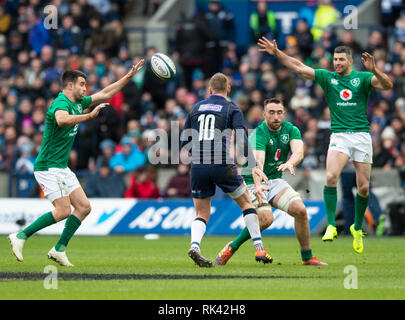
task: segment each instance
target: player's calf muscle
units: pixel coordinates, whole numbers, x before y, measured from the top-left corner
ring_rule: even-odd
[[[258,213],[260,227],[261,232],[262,231],[268,228],[272,223],[274,219],[271,211],[267,210],[259,212]]]

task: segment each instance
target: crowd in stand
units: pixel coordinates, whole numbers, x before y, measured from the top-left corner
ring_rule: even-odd
[[[207,96],[207,80],[214,72],[221,71],[230,77],[232,85],[230,97],[244,112],[247,127],[253,129],[261,122],[263,100],[267,98],[277,97],[284,101],[288,111],[286,118],[300,128],[305,144],[305,158],[301,165],[304,169],[323,168],[329,141],[330,115],[322,89],[312,82],[300,79],[269,56],[259,52],[255,42],[260,35],[277,38],[277,31],[270,8],[261,8],[250,18],[252,38],[251,46],[242,51],[235,44],[236,30],[233,15],[216,1],[210,1],[206,12],[200,11],[194,16],[181,18],[176,25],[176,34],[170,54],[176,64],[177,76],[169,81],[160,80],[152,72],[148,64],[157,48],[149,47],[143,55],[131,56],[128,49],[128,40],[122,21],[128,10],[126,0],[103,0],[51,1],[58,9],[59,26],[55,29],[44,28],[44,7],[49,1],[34,0],[0,1],[0,170],[20,175],[17,196],[37,196],[39,191],[32,178],[33,163],[41,145],[47,109],[61,89],[59,78],[65,69],[81,69],[87,76],[89,96],[125,75],[131,66],[144,56],[146,65],[125,88],[109,101],[111,107],[103,110],[98,117],[80,125],[68,166],[86,179],[85,190],[89,197],[181,197],[190,195],[188,167],[184,165],[170,165],[170,146],[159,148],[159,155],[167,154],[169,163],[158,166],[152,165],[147,153],[152,150],[158,132],[166,133],[170,142],[173,120],[181,130],[188,112],[195,103]],[[314,38],[312,30],[314,22],[303,17],[295,24],[295,32],[285,39],[285,49],[288,54],[302,60],[311,67],[332,70],[333,49],[338,44],[350,45],[354,51],[354,65],[357,70],[364,70],[360,61],[361,52],[367,51],[375,56],[377,67],[386,72],[394,79],[394,89],[386,91],[372,91],[369,101],[369,117],[374,147],[374,167],[405,169],[405,11],[395,10],[394,16],[386,20],[383,28],[370,29],[368,43],[365,48],[356,42],[351,30],[340,32],[327,27]],[[158,167],[172,167],[178,170],[163,190],[159,188],[156,180]],[[158,6],[163,1],[153,1],[153,7]]]

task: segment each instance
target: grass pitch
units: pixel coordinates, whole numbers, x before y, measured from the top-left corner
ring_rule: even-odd
[[[7,237],[3,235],[0,239],[0,299],[126,299],[149,300],[231,300],[316,299],[405,299],[405,237],[365,238],[365,249],[363,254],[356,254],[352,248],[352,237],[340,237],[332,243],[323,243],[319,237],[312,237],[311,244],[314,254],[327,262],[330,266],[317,267],[301,265],[300,252],[297,240],[293,237],[263,237],[264,243],[275,260],[271,264],[265,265],[254,262],[254,250],[251,241],[247,242],[231,259],[226,266],[217,266],[209,269],[197,267],[187,255],[189,244],[189,236],[163,236],[156,240],[146,240],[141,236],[73,237],[68,247],[67,255],[75,267],[71,268],[61,267],[47,259],[47,253],[59,238],[52,236],[34,236],[26,242],[24,250],[24,262],[18,263],[11,252]],[[214,260],[216,255],[232,237],[220,237],[206,236],[202,243],[202,252],[206,257]],[[49,265],[57,267],[57,289],[46,289],[46,286],[52,283],[44,269]]]

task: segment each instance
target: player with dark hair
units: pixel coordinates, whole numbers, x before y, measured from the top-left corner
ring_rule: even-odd
[[[358,254],[364,251],[362,225],[369,198],[370,177],[373,154],[371,137],[369,133],[369,123],[367,117],[367,103],[371,88],[386,90],[393,88],[393,84],[389,76],[377,69],[373,56],[366,52],[362,54],[362,62],[367,71],[361,72],[352,69],[353,61],[351,49],[345,46],[335,47],[333,59],[334,72],[321,69],[314,69],[305,65],[300,61],[287,55],[277,48],[276,41],[271,41],[263,36],[258,42],[261,51],[273,55],[290,70],[309,80],[313,80],[322,87],[330,110],[332,134],[330,140],[326,163],[326,184],[324,188],[324,199],[327,217],[327,228],[322,240],[331,242],[337,235],[335,220],[337,197],[337,182],[343,168],[349,160],[353,162],[356,171],[357,191],[355,202],[355,216],[354,223],[350,228],[353,239],[353,248]]]
[[[273,221],[272,206],[286,212],[295,219],[295,233],[301,248],[301,256],[303,265],[328,265],[312,255],[310,244],[310,234],[309,223],[306,208],[300,196],[282,177],[282,173],[286,170],[295,175],[294,168],[302,161],[304,154],[304,146],[299,129],[290,122],[284,121],[285,109],[281,101],[274,98],[264,100],[264,120],[249,136],[249,141],[259,167],[266,175],[269,181],[268,183],[262,183],[254,180],[251,173],[247,170],[242,170],[242,175],[248,186],[250,198],[258,213],[261,231],[269,227]],[[230,242],[221,250],[216,259],[216,265],[225,265],[238,248],[251,237],[245,227],[234,241]]]
[[[243,113],[233,102],[227,100],[227,95],[230,91],[230,85],[227,76],[221,73],[217,73],[209,80],[209,91],[211,95],[208,99],[198,102],[188,114],[182,135],[182,148],[190,147],[191,157],[191,182],[192,196],[196,211],[196,217],[191,226],[191,247],[187,254],[199,267],[213,267],[212,262],[204,257],[200,251],[200,244],[206,230],[206,226],[211,212],[211,198],[215,193],[216,186],[220,187],[227,194],[238,204],[242,211],[247,228],[256,250],[254,260],[265,263],[270,263],[272,259],[263,246],[257,213],[250,199],[245,182],[239,174],[230,154],[230,143],[233,132],[235,133],[236,141],[248,154],[248,169],[258,181],[267,180],[263,172],[258,168],[251,149],[250,150],[245,131]]]
[[[8,235],[12,250],[18,261],[23,261],[23,247],[25,242],[31,235],[44,228],[60,221],[66,219],[65,226],[60,238],[53,248],[48,253],[48,257],[63,266],[73,266],[69,261],[65,253],[66,247],[69,241],[91,210],[90,203],[76,176],[68,167],[68,161],[73,143],[78,130],[79,124],[98,116],[101,109],[107,105],[106,101],[110,99],[128,83],[143,65],[144,61],[140,60],[124,77],[91,96],[85,96],[86,90],[86,75],[78,70],[66,70],[62,75],[62,90],[47,111],[45,127],[42,146],[34,164],[34,175],[46,197],[54,205],[55,209],[42,215],[30,225],[20,232]],[[90,113],[83,113],[83,111],[93,105],[97,105]],[[71,205],[75,209],[71,213]]]

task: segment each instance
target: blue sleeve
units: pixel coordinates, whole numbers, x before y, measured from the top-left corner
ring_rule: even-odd
[[[190,114],[187,114],[187,115],[183,130],[180,136],[180,150],[188,143],[191,141],[191,135],[188,135],[187,132],[191,127]]]
[[[239,108],[232,106],[231,106],[230,110],[231,128],[233,129],[237,129],[241,128],[245,129],[245,124],[244,117],[242,112]]]
[[[249,167],[253,167],[257,164],[254,156],[252,148],[249,142],[247,134],[247,130],[245,126],[244,119],[242,111],[238,108],[231,108],[231,117],[232,127],[235,131],[236,146],[239,150],[243,150],[243,155],[247,158]]]

